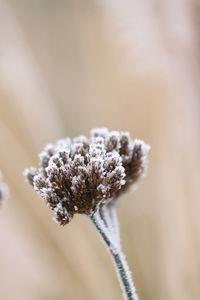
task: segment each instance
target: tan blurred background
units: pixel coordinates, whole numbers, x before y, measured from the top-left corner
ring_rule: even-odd
[[[44,203],[24,181],[22,173],[25,167],[37,164],[37,155],[48,142],[54,142],[59,138],[89,133],[90,128],[104,126],[114,130],[128,130],[133,137],[141,138],[152,146],[147,177],[139,182],[137,190],[122,197],[118,211],[121,224],[122,242],[141,300],[200,300],[200,190],[199,186],[200,116],[200,34],[200,17],[198,0],[133,1],[129,0],[83,0],[54,1],[40,0],[0,0],[0,168],[11,191],[11,196],[0,212],[0,300],[122,300],[121,293],[112,263],[108,254],[92,226],[84,216],[78,216],[63,229],[51,221],[51,213]]]

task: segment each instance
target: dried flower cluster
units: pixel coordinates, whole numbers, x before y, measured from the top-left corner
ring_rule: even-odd
[[[2,175],[0,171],[0,205],[7,199],[9,195],[9,191],[7,186],[3,181]]]
[[[138,140],[131,140],[129,134],[125,132],[109,131],[104,128],[92,130],[90,138],[84,136],[80,136],[72,140],[68,138],[59,141],[54,145],[48,144],[39,156],[40,162],[39,168],[32,168],[24,170],[27,180],[47,203],[51,209],[55,211],[56,219],[61,225],[67,224],[72,218],[75,213],[81,213],[89,215],[95,211],[99,203],[104,203],[117,196],[140,177],[145,172],[147,153],[150,147],[142,141]]]

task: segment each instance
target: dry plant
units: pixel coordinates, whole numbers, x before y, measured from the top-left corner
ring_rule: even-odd
[[[91,137],[80,136],[72,140],[68,138],[59,141],[54,145],[48,144],[39,156],[40,161],[39,168],[34,168],[26,169],[24,173],[28,182],[32,185],[37,193],[45,200],[47,204],[55,213],[55,220],[61,225],[65,225],[69,223],[75,214],[85,214],[90,219],[107,246],[115,263],[116,268],[124,294],[125,299],[132,300],[138,299],[136,292],[126,260],[121,248],[118,221],[116,213],[116,205],[118,197],[132,185],[140,176],[145,174],[147,162],[147,154],[150,147],[140,140],[132,140],[127,132],[109,131],[105,128],[91,130]]]
[[[149,139],[154,150],[151,157],[151,173],[144,189],[139,190],[137,196],[138,201],[121,206],[120,218],[124,232],[123,242],[129,257],[130,266],[134,266],[137,289],[142,299],[199,299],[199,287],[200,269],[199,252],[200,248],[199,237],[200,233],[199,212],[200,207],[199,170],[199,119],[199,16],[198,1],[144,1],[104,1],[105,7],[94,7],[94,1],[62,1],[51,6],[48,1],[26,1],[0,0],[0,21],[1,50],[0,61],[0,91],[1,113],[0,128],[2,140],[0,152],[2,172],[9,175],[9,184],[15,192],[15,200],[8,203],[9,209],[1,211],[0,225],[1,250],[1,260],[0,299],[64,299],[67,292],[68,299],[103,299],[103,285],[107,292],[107,299],[118,299],[118,291],[108,270],[104,267],[107,262],[101,248],[96,246],[97,240],[89,242],[92,235],[88,226],[80,226],[85,218],[77,218],[73,228],[64,233],[68,238],[63,240],[62,231],[48,222],[41,207],[41,203],[29,200],[31,195],[30,189],[25,189],[20,173],[25,166],[34,165],[34,155],[48,142],[64,136],[66,130],[71,135],[76,135],[81,129],[84,133],[91,127],[103,124],[129,131],[145,139]],[[98,282],[94,274],[94,269],[98,269]],[[81,257],[77,255],[81,246]],[[31,271],[27,277],[27,269]]]
[[[2,204],[9,196],[9,191],[8,187],[3,181],[3,177],[0,171],[0,205],[2,205]]]

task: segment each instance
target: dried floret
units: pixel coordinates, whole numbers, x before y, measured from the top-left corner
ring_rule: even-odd
[[[72,140],[68,138],[59,141],[54,145],[48,144],[39,156],[39,168],[32,168],[25,170],[25,175],[27,180],[47,203],[50,208],[55,211],[55,218],[61,225],[65,225],[73,218],[74,214],[78,213],[90,215],[97,209],[98,205],[108,202],[112,199],[117,197],[120,193],[124,191],[142,175],[145,173],[147,157],[149,146],[142,141],[138,140],[133,141],[127,132],[109,131],[105,128],[92,129],[90,138],[83,136],[76,137]]]

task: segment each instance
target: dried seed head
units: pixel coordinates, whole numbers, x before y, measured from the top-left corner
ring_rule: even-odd
[[[48,144],[39,156],[39,169],[34,168],[26,169],[24,173],[27,180],[47,203],[50,208],[54,210],[56,220],[62,225],[67,224],[72,218],[75,213],[90,214],[95,211],[100,203],[103,203],[117,196],[124,191],[142,175],[145,173],[147,159],[147,155],[149,148],[143,141],[137,140],[133,141],[127,132],[108,131],[106,128],[92,129],[90,138],[83,136],[76,137],[72,140],[68,139],[59,140],[55,145]]]
[[[2,175],[0,171],[0,205],[2,205],[2,204],[9,196],[9,191],[8,187],[3,181]]]

